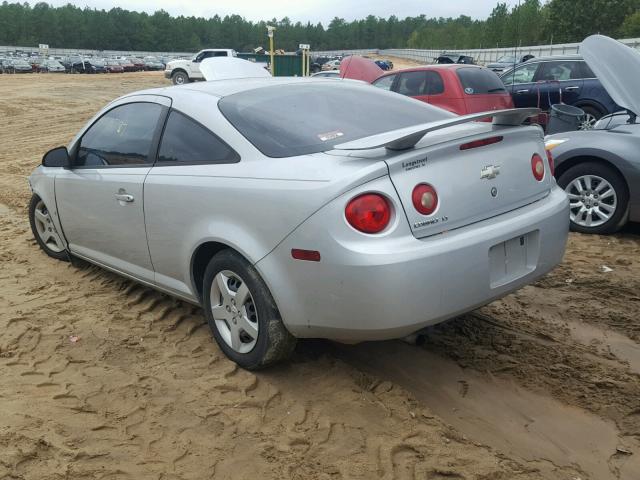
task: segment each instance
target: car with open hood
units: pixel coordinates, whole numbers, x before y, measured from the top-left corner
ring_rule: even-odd
[[[437,57],[435,59],[434,63],[439,64],[475,64],[475,61],[473,57],[458,53],[451,53],[443,52]]]
[[[359,82],[287,77],[274,78],[257,64],[234,58],[211,59],[201,63],[203,75],[213,74],[217,80],[130,93],[111,102],[91,119],[66,146],[50,150],[28,180],[33,193],[28,216],[39,247],[56,259],[80,258],[200,306],[220,350],[244,368],[259,369],[289,356],[298,338],[328,338],[346,342],[398,338],[478,307],[539,279],[561,262],[568,233],[568,201],[551,174],[540,127],[521,124],[536,110],[509,109],[462,116]],[[493,122],[477,122],[489,116]]]
[[[640,124],[636,118],[640,113],[640,93],[637,82],[640,77],[640,52],[605,36],[595,35],[584,40],[579,48],[584,59],[613,100],[625,110],[601,118],[591,130],[560,133],[546,137],[547,150],[554,156],[555,172],[559,184],[569,196],[571,227],[575,231],[598,234],[615,232],[628,221],[640,221]]]
[[[506,70],[513,68],[517,65],[525,62],[531,60],[535,56],[528,54],[520,57],[515,55],[504,55],[494,62],[487,64],[486,67],[495,72],[500,73]]]

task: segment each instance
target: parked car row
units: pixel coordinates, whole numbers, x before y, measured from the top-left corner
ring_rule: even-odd
[[[73,55],[66,57],[42,57],[21,55],[23,56],[10,56],[6,58],[0,57],[0,73],[76,73],[117,73],[139,71],[160,71],[164,69],[167,62],[172,59],[147,56],[143,58],[131,57],[114,57],[110,58],[92,57],[87,57],[79,55]]]

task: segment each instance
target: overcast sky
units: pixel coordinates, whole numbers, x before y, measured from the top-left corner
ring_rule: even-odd
[[[118,6],[129,10],[144,11],[151,13],[161,8],[173,15],[197,16],[210,17],[216,14],[223,16],[229,14],[238,14],[250,20],[268,20],[274,17],[280,19],[287,16],[293,21],[302,21],[321,22],[326,25],[336,16],[350,20],[363,18],[370,14],[382,17],[396,16],[400,18],[424,14],[428,17],[456,17],[462,14],[477,18],[486,18],[499,0],[322,0],[237,0],[233,1],[195,0],[48,0],[55,6],[71,3],[81,7],[87,6],[100,9],[108,9]],[[517,0],[505,0],[510,5],[517,4]]]

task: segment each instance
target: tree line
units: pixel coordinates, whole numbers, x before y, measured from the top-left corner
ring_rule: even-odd
[[[276,47],[291,51],[300,43],[310,43],[313,50],[377,48],[467,49],[535,45],[539,44],[577,42],[594,33],[600,33],[619,38],[640,36],[640,0],[550,0],[545,3],[535,0],[523,0],[519,6],[510,7],[505,3],[498,3],[487,19],[473,19],[465,14],[455,18],[430,18],[425,14],[401,19],[395,16],[384,18],[369,15],[364,19],[349,21],[336,17],[329,24],[293,22],[287,17],[277,20],[253,22],[238,15],[214,16],[210,18],[173,16],[162,10],[150,14],[117,8],[106,10],[76,7],[70,4],[56,8],[43,2],[34,4],[2,2],[0,6],[0,45],[18,45],[33,46],[44,42],[51,47],[108,50],[179,51],[189,52],[207,47],[228,48],[244,51],[267,45],[266,28],[267,24],[276,26]]]

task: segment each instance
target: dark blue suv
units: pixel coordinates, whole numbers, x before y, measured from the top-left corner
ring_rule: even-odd
[[[596,121],[603,116],[620,110],[580,55],[565,55],[534,58],[503,73],[499,76],[511,94],[516,107],[535,107],[539,106],[544,110],[549,110],[549,99],[553,105],[560,102],[560,89],[562,94],[562,102],[579,107],[585,111],[585,118],[581,128],[591,128]]]

